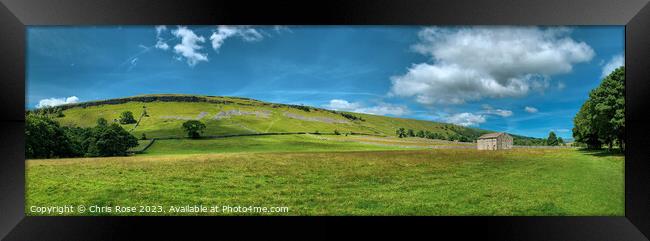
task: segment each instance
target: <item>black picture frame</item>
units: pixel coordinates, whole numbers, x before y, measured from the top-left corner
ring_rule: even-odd
[[[532,0],[524,1],[502,0],[466,0],[444,1],[420,0],[372,0],[263,1],[235,0],[204,1],[192,0],[179,1],[153,0],[111,1],[105,0],[0,0],[0,154],[0,238],[8,240],[131,240],[160,235],[166,240],[176,235],[185,239],[192,234],[207,233],[209,237],[247,237],[254,234],[266,236],[298,235],[309,239],[332,235],[332,231],[356,232],[362,236],[403,237],[422,234],[426,237],[463,236],[476,236],[506,240],[646,240],[650,232],[650,170],[649,157],[650,131],[645,103],[648,103],[650,90],[650,5],[647,0],[622,1],[610,0]],[[202,25],[206,24],[319,25],[513,25],[625,25],[626,101],[625,208],[625,217],[26,217],[24,213],[25,197],[25,175],[24,134],[26,25],[151,25],[155,24]]]

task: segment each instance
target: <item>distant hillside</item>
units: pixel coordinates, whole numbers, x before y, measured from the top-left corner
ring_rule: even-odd
[[[479,136],[490,131],[444,123],[357,113],[335,111],[307,106],[270,103],[247,98],[169,94],[158,95],[147,95],[71,104],[60,106],[63,117],[55,117],[62,125],[85,127],[94,126],[98,118],[106,118],[109,122],[117,120],[123,111],[131,111],[138,120],[145,110],[147,115],[142,117],[138,124],[127,124],[122,126],[139,138],[143,133],[150,138],[183,137],[185,134],[181,128],[182,123],[187,120],[200,120],[207,125],[204,136],[269,133],[306,132],[332,133],[336,130],[341,133],[354,133],[387,136],[393,136],[398,128],[412,129],[416,132],[421,130],[435,133],[443,139],[459,140],[461,136],[468,140],[474,140]]]

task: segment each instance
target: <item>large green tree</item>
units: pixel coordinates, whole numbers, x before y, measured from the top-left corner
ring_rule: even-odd
[[[589,99],[584,103],[574,119],[573,135],[577,142],[584,143],[590,148],[601,148],[602,144],[607,144],[610,150],[614,144],[618,144],[622,151],[625,147],[624,132],[625,134],[625,97],[624,93],[625,87],[625,67],[620,67],[604,78],[599,86],[591,91],[589,95]]]
[[[201,134],[206,127],[203,123],[197,120],[188,120],[182,124],[183,129],[185,130],[190,138],[199,138]]]
[[[598,136],[602,142],[608,145],[610,149],[616,141],[622,149],[624,148],[625,110],[625,97],[624,93],[625,85],[625,72],[624,67],[620,67],[604,78],[600,85],[590,93],[590,99],[593,105],[593,121],[592,125],[596,128]]]
[[[116,123],[114,123],[105,126],[99,125],[91,129],[89,137],[85,140],[86,156],[123,156],[127,154],[127,150],[138,145],[137,138],[136,138]]]
[[[582,143],[586,144],[589,149],[601,149],[602,143],[598,137],[597,129],[592,125],[593,114],[591,101],[587,100],[582,106],[581,108],[574,118],[573,136],[576,142]]]
[[[74,151],[72,147],[70,138],[66,134],[63,128],[55,121],[46,115],[38,114],[27,114],[25,121],[25,154],[27,158],[43,158],[66,157],[74,156]]]

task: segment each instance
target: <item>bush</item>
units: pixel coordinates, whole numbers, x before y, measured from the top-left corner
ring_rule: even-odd
[[[334,134],[337,135],[341,135],[341,134],[338,130],[334,130]]]

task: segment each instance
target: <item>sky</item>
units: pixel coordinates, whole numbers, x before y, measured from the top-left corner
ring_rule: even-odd
[[[146,94],[173,93],[247,97],[275,103],[299,104],[336,110],[442,122],[533,137],[547,137],[551,130],[564,139],[571,138],[572,120],[591,90],[599,84],[603,77],[624,63],[624,26],[209,26],[90,26],[68,27],[27,27],[26,109]]]

